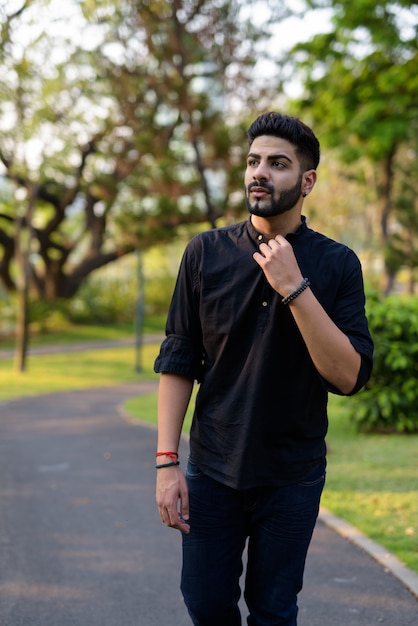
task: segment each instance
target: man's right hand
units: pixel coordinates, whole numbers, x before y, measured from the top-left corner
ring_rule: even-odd
[[[177,466],[157,469],[156,499],[159,512],[162,522],[167,526],[177,529],[186,534],[190,532],[190,525],[187,523],[189,518],[189,511],[188,490],[185,477],[181,469]]]

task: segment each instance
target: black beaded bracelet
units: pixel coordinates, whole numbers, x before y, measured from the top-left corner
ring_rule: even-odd
[[[301,282],[295,291],[294,291],[287,296],[282,299],[282,304],[287,304],[293,300],[303,292],[306,288],[310,286],[310,282],[308,278],[305,277]]]
[[[178,461],[173,462],[175,461],[164,464],[159,464],[155,465],[155,468],[158,469],[175,466],[177,466],[181,463]]]

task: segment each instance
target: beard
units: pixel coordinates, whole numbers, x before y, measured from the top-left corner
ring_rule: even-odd
[[[247,208],[250,214],[265,218],[272,217],[282,214],[290,210],[295,206],[299,199],[301,194],[302,178],[303,174],[300,172],[298,180],[294,186],[289,189],[285,189],[280,192],[278,197],[275,197],[274,188],[271,184],[264,182],[265,183],[254,182],[249,184],[245,191],[245,197]],[[270,194],[269,198],[259,199],[251,202],[249,198],[251,187],[261,187],[267,190]]]

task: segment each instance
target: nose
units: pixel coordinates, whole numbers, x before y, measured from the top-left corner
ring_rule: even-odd
[[[262,180],[266,180],[269,178],[268,169],[267,165],[262,161],[260,161],[256,169],[253,174],[253,178],[258,181]]]

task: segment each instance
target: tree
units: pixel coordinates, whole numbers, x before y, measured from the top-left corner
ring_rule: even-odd
[[[304,96],[300,100],[300,107],[310,113],[326,144],[333,147],[338,147],[343,160],[350,163],[359,162],[366,157],[375,167],[375,186],[380,212],[380,240],[382,250],[389,250],[396,197],[395,193],[396,161],[398,154],[410,146],[418,125],[418,101],[416,97],[418,86],[418,3],[405,0],[393,2],[370,0],[314,0],[306,4],[313,9],[328,7],[333,9],[332,31],[314,36],[311,41],[296,46],[294,50],[296,62],[303,73]],[[386,257],[387,291],[391,290],[394,281],[393,264]],[[359,179],[365,174],[359,170]]]
[[[395,175],[394,192],[394,217],[391,235],[385,253],[386,262],[395,276],[403,267],[408,271],[407,286],[410,294],[415,293],[416,275],[418,264],[418,181],[416,176],[418,155],[418,135],[415,140],[415,150],[413,142],[399,150],[394,168]]]
[[[0,218],[0,278],[9,291],[17,287],[12,266],[16,253],[16,226],[21,222],[31,232],[30,288],[40,297],[49,300],[72,297],[91,272],[135,250],[169,238],[178,224],[208,220],[212,226],[224,211],[232,188],[236,189],[239,157],[230,149],[240,124],[231,124],[231,103],[250,102],[255,47],[264,35],[262,25],[257,29],[241,17],[242,2],[219,0],[150,0],[139,3],[98,0],[67,4],[46,1],[22,4],[26,9],[7,20],[8,28],[2,32],[4,53],[1,58],[0,155],[4,175],[18,188],[35,189],[30,224],[18,221],[15,205],[3,203]],[[55,18],[54,28],[48,28],[49,17],[58,8],[66,22],[76,22],[63,36],[59,18]],[[83,35],[83,43],[75,35],[78,29]],[[26,29],[24,41],[19,26]],[[264,90],[253,93],[260,99]]]

